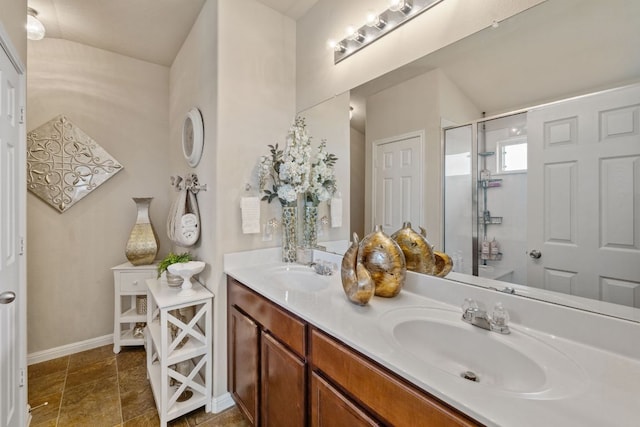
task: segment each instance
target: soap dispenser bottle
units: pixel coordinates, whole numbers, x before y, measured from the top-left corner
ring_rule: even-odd
[[[492,241],[490,243],[490,259],[495,260],[499,258],[500,252],[500,248],[499,244],[494,237]]]
[[[489,259],[490,255],[490,242],[488,241],[486,236],[485,236],[483,242],[482,240],[481,249],[481,259],[485,260]]]

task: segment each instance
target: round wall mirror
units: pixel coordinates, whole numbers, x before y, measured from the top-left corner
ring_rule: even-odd
[[[202,155],[204,140],[204,129],[202,117],[200,111],[195,107],[190,110],[187,113],[184,120],[182,134],[182,147],[184,156],[189,166],[194,167],[199,163]]]

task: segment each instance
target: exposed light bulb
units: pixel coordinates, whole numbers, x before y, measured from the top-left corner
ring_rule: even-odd
[[[360,43],[364,42],[365,38],[364,34],[363,34],[358,30],[360,29],[354,29],[353,27],[349,26],[346,31],[348,40],[352,40]]]
[[[353,112],[354,108],[351,106],[350,105],[349,112],[349,119],[350,121],[353,117]]]
[[[381,19],[379,15],[371,11],[367,14],[367,25],[370,27],[375,27],[379,29],[383,29],[386,24],[386,22],[382,19]]]
[[[329,48],[335,51],[336,52],[343,52],[346,50],[345,46],[341,43],[337,42],[333,40],[329,40],[327,44]]]
[[[413,6],[411,0],[390,0],[389,3],[389,10],[396,12],[399,11],[406,15],[410,12]]]
[[[46,32],[44,26],[37,18],[38,12],[31,8],[27,8],[27,13],[28,13],[26,26],[27,36],[28,40],[40,40],[44,38]]]

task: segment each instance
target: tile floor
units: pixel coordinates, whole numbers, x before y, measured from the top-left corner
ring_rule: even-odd
[[[145,353],[143,347],[124,347],[118,355],[114,354],[112,344],[79,353],[32,365],[28,369],[28,393],[29,403],[33,409],[31,427],[64,427],[68,426],[113,427],[144,427],[159,426],[159,421],[152,393],[145,372]],[[203,408],[185,415],[168,424],[177,427],[250,426],[237,409],[234,407],[219,414],[206,413]],[[47,401],[48,405],[35,408]]]

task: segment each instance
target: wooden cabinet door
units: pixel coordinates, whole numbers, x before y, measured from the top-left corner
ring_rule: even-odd
[[[378,426],[379,424],[371,418],[315,372],[313,372],[311,379],[311,427],[355,427]]]
[[[235,401],[254,427],[257,423],[259,399],[258,392],[259,376],[259,345],[260,331],[257,324],[234,307],[230,305],[228,319],[228,377],[229,388]]]
[[[305,394],[306,390],[305,377],[305,363],[292,352],[285,347],[266,332],[262,332],[261,377],[261,426],[266,427],[299,427],[305,425]]]

